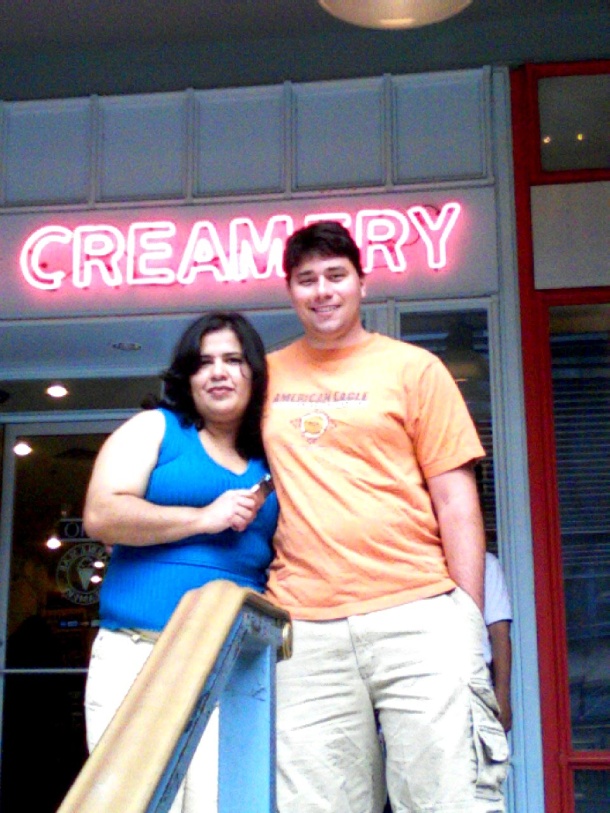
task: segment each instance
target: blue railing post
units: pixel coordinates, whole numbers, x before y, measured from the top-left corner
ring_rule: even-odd
[[[275,776],[275,656],[269,645],[262,649],[243,651],[236,662],[229,683],[222,696],[220,706],[219,791],[219,813],[276,813]]]
[[[275,690],[276,665],[279,658],[290,656],[291,642],[285,638],[291,624],[267,614],[269,610],[258,608],[255,597],[243,605],[224,643],[187,727],[145,813],[167,813],[214,707],[218,703],[220,711],[218,790],[218,813],[276,813]]]

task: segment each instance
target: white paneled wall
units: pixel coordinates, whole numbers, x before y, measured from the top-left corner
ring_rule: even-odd
[[[47,204],[56,202],[85,203],[89,200],[92,171],[92,102],[87,99],[66,100],[11,103],[3,105],[4,131],[2,165],[4,170],[2,178],[2,201],[9,206]]]
[[[394,123],[393,143],[394,159],[393,181],[398,185],[432,180],[463,180],[487,177],[491,158],[487,135],[488,112],[490,108],[487,72],[476,70],[433,75],[435,81],[430,81],[432,75],[400,77],[392,79]]]
[[[3,128],[0,203],[5,208],[168,200],[175,202],[246,196],[287,195],[343,189],[383,189],[442,182],[491,183],[492,160],[489,135],[491,70],[486,68],[458,72],[230,89],[28,102],[0,102]]]
[[[384,104],[384,82],[380,79],[369,79],[295,85],[293,89],[294,137],[294,189],[299,190],[318,190],[328,188],[363,187],[382,186],[385,181],[383,148],[385,131]]]
[[[100,98],[96,103],[99,125],[98,132],[99,178],[98,199],[102,201],[140,200],[143,196],[152,199],[183,198],[187,191],[187,158],[189,99],[186,93],[160,94]]]
[[[275,86],[194,92],[195,119],[194,136],[195,144],[194,195],[198,197],[283,192],[286,184],[285,160],[286,144],[286,92],[283,86]]]

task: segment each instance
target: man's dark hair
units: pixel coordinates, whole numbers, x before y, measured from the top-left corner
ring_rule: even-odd
[[[159,405],[178,414],[183,425],[194,425],[198,430],[204,427],[205,423],[195,406],[191,392],[190,378],[201,368],[201,341],[204,336],[225,329],[231,329],[240,342],[244,358],[251,370],[251,394],[237,435],[236,448],[240,455],[247,459],[264,457],[261,427],[262,414],[267,390],[268,375],[263,342],[251,323],[238,313],[217,311],[204,315],[193,322],[186,330],[176,346],[170,366],[161,376],[164,386],[164,393]]]
[[[305,260],[315,256],[324,257],[344,257],[351,261],[361,279],[364,276],[359,249],[348,230],[341,223],[334,221],[319,221],[295,231],[287,240],[283,256],[283,268],[289,284],[293,270]]]

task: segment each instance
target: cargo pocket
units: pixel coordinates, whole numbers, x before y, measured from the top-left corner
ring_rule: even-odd
[[[473,736],[477,767],[476,797],[493,800],[500,798],[502,784],[506,778],[509,761],[508,743],[502,726],[497,717],[499,709],[494,693],[489,683],[482,679],[473,678],[470,682],[473,726]]]

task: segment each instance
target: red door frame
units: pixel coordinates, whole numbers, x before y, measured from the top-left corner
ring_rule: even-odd
[[[610,751],[575,751],[572,747],[570,724],[570,709],[565,609],[563,599],[563,576],[556,469],[549,327],[549,308],[556,305],[610,303],[610,287],[535,291],[530,188],[537,184],[597,181],[610,179],[610,170],[588,170],[543,172],[540,161],[540,133],[537,91],[538,80],[542,77],[610,73],[610,61],[595,62],[545,65],[529,65],[514,71],[511,76],[516,213],[525,403],[527,429],[539,661],[545,803],[546,813],[574,813],[574,769],[610,769]]]

